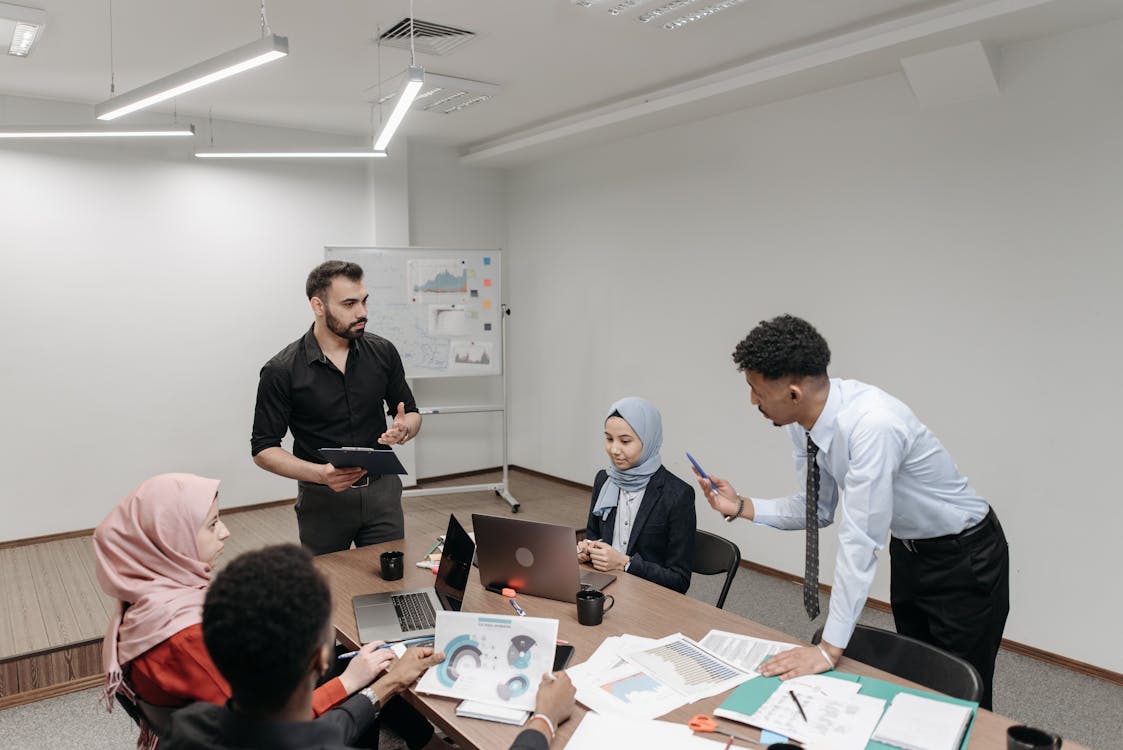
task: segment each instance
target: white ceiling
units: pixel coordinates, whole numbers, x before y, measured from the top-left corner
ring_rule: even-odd
[[[430,71],[498,84],[495,98],[451,115],[411,111],[401,131],[413,137],[455,145],[477,163],[510,164],[569,147],[899,70],[901,57],[977,38],[996,46],[1123,17],[1123,1],[1112,0],[752,0],[674,31],[635,18],[668,0],[647,0],[634,10],[612,17],[607,10],[620,0],[601,0],[587,9],[568,0],[414,0],[416,18],[472,30],[479,37],[445,57],[418,54],[418,63]],[[361,136],[370,133],[370,107],[379,79],[379,57],[385,89],[391,89],[409,61],[409,52],[383,46],[380,55],[374,37],[409,14],[408,0],[265,0],[271,31],[289,38],[289,57],[179,97],[179,113],[231,120]],[[118,94],[258,38],[260,30],[257,0],[112,0],[113,68]],[[27,59],[0,54],[0,93],[92,104],[110,97],[110,0],[16,0],[46,10],[48,27]],[[668,19],[718,1],[696,0]],[[144,112],[117,121],[143,123]]]

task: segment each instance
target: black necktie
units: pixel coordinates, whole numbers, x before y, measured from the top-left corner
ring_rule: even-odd
[[[803,599],[805,611],[812,620],[819,616],[818,585],[818,503],[820,476],[816,458],[819,448],[812,440],[810,433],[807,433],[806,505],[806,535],[805,572],[803,584]]]

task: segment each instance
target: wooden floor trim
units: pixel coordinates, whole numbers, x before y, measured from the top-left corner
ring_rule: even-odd
[[[99,673],[91,676],[81,678],[67,682],[36,689],[7,696],[0,696],[0,710],[28,704],[100,686],[104,683],[104,675]]]
[[[1015,641],[1003,638],[1001,647],[1011,652],[1096,678],[1123,687],[1123,674]],[[741,567],[795,584],[801,584],[804,577],[747,560],[741,559]],[[892,613],[891,605],[887,602],[870,597],[866,601],[867,606],[886,613]],[[819,590],[829,596],[831,592],[831,585],[820,582]]]
[[[531,476],[555,482],[572,488],[584,490],[588,492],[592,492],[592,485],[565,479],[542,472],[515,465],[510,465],[509,469],[519,471]]]

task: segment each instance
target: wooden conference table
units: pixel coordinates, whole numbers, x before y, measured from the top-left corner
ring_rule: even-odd
[[[519,602],[529,616],[559,619],[558,638],[570,642],[575,648],[572,665],[588,659],[605,637],[626,634],[658,638],[678,632],[700,641],[711,628],[779,641],[796,642],[793,637],[623,572],[605,591],[615,597],[615,604],[600,626],[589,627],[578,624],[574,604],[520,594]],[[424,558],[434,541],[430,537],[414,534],[411,538],[317,557],[316,565],[328,580],[333,596],[333,624],[339,640],[351,650],[360,647],[351,598],[357,594],[431,587],[435,576],[428,570],[417,568],[413,563]],[[464,748],[505,750],[521,729],[499,723],[456,717],[454,711],[460,700],[408,692],[405,698]],[[1005,731],[1014,721],[982,709],[976,717],[969,745],[969,750],[1001,750],[1005,748]],[[484,590],[474,569],[465,596],[463,611],[512,615],[513,609],[505,597]],[[380,576],[379,553],[392,549],[405,552],[405,572],[402,580],[387,583]],[[728,694],[722,694],[680,707],[660,719],[684,723],[697,713],[711,714]],[[844,657],[838,667],[840,671],[872,676],[906,685],[913,684]],[[578,704],[571,719],[559,728],[552,750],[564,747],[587,709]],[[722,720],[722,724],[734,732],[755,738],[759,735],[757,729]],[[1064,747],[1079,747],[1066,739]]]

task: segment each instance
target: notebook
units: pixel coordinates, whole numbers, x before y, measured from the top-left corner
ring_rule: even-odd
[[[972,715],[971,707],[938,701],[906,693],[899,693],[893,699],[873,734],[874,740],[905,750],[956,750],[960,745],[965,730]]]

